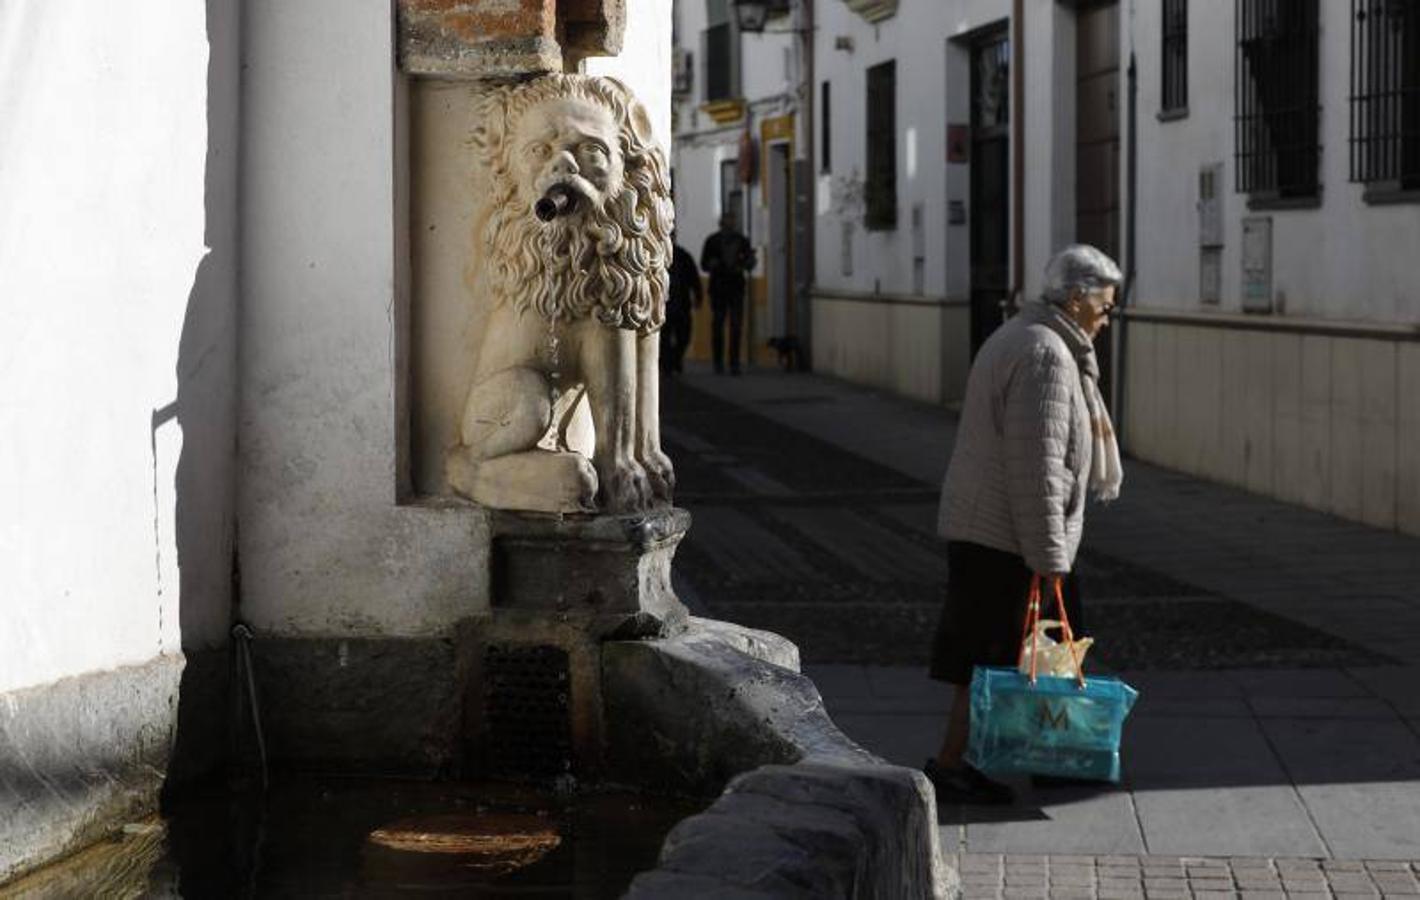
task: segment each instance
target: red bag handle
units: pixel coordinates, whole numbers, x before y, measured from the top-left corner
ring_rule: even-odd
[[[1026,653],[1026,640],[1030,640],[1030,661],[1029,682],[1034,685],[1037,679],[1037,655],[1038,641],[1036,625],[1040,619],[1042,596],[1041,576],[1036,572],[1032,577],[1019,656]],[[1075,665],[1077,682],[1082,689],[1086,684],[1063,597],[1062,576],[1052,576],[1051,580],[1063,637],[1066,642]]]

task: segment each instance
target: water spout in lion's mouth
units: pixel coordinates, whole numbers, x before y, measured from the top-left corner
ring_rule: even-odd
[[[549,188],[534,206],[534,212],[537,218],[544,223],[550,222],[560,215],[565,215],[574,211],[578,204],[581,197],[580,193],[570,186],[565,184],[555,184]]]

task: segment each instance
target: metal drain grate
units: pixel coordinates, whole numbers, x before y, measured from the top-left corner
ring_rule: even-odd
[[[486,730],[486,764],[491,773],[509,775],[555,776],[571,771],[570,712],[570,680],[567,651],[554,646],[490,645],[485,649],[483,699]]]

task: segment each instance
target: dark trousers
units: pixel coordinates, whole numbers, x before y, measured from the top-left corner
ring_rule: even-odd
[[[742,324],[744,308],[744,294],[742,290],[731,295],[717,296],[712,295],[712,354],[715,371],[720,372],[724,370],[725,350],[725,323],[728,318],[729,334],[729,364],[732,371],[739,371]]]
[[[683,359],[690,345],[692,322],[690,311],[669,310],[660,335],[660,358],[662,369],[671,372],[680,372],[683,368]]]
[[[932,648],[929,677],[957,685],[970,685],[974,666],[1015,666],[1018,659],[1032,574],[1022,557],[970,542],[948,541],[948,581],[945,600]],[[1087,633],[1079,581],[1073,571],[1064,580],[1062,592],[1074,635],[1079,638]],[[1056,619],[1056,602],[1052,592],[1042,599],[1041,618]]]

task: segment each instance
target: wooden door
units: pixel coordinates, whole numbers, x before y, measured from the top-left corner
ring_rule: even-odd
[[[970,305],[972,357],[990,334],[1004,322],[1010,291],[1009,276],[1009,118],[1009,32],[1004,28],[990,33],[973,44],[971,52],[971,124],[969,232],[970,236]]]

